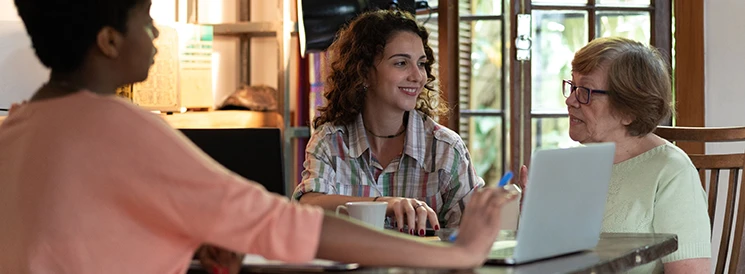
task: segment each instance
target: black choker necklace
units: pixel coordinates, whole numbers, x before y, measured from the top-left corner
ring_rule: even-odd
[[[365,127],[366,131],[373,136],[379,138],[388,138],[388,139],[397,137],[401,135],[406,132],[406,127],[405,127],[399,132],[395,134],[391,135],[377,135]]]
[[[406,112],[403,117],[403,129],[399,132],[395,134],[391,135],[376,135],[365,126],[364,127],[368,133],[375,137],[380,138],[388,138],[386,139],[394,138],[400,136],[406,132],[408,121],[408,117],[409,113],[407,112]]]

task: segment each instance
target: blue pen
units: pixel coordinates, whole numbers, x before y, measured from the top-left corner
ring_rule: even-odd
[[[514,174],[510,171],[507,171],[500,180],[498,184],[498,187],[502,187],[506,186],[507,183],[512,179],[513,175]]]
[[[454,242],[456,239],[458,235],[459,231],[458,229],[455,229],[450,235],[448,239],[449,242]]]
[[[513,175],[512,171],[507,171],[500,180],[497,186],[499,187],[503,187],[512,179]],[[448,238],[448,241],[453,242],[456,240],[458,235],[459,231],[458,229],[455,229],[450,235]]]

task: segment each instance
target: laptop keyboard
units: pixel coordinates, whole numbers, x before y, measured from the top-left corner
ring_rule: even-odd
[[[517,243],[516,241],[495,241],[488,257],[491,259],[502,259],[512,257],[515,247]]]
[[[514,252],[514,247],[506,247],[508,248],[495,249],[491,250],[490,255],[489,253],[489,258],[507,258],[512,256]]]

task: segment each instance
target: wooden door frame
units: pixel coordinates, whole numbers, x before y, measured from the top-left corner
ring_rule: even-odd
[[[674,0],[675,30],[675,70],[674,74],[675,92],[675,126],[696,126],[701,127],[705,126],[705,87],[704,30],[704,0]],[[705,149],[704,143],[687,143],[679,142],[678,146],[688,153],[704,154]]]
[[[459,99],[459,41],[458,26],[459,22],[458,5],[458,0],[439,0],[437,9],[438,15],[438,44],[439,50],[437,58],[439,63],[439,80],[442,97],[446,99],[450,110],[447,114],[439,117],[439,123],[458,133],[459,131],[459,121],[460,111],[458,97]]]

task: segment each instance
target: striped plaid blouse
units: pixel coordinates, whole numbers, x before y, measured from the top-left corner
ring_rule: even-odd
[[[483,180],[476,174],[468,152],[462,139],[456,133],[415,111],[410,111],[408,121],[403,154],[392,161],[384,169],[370,152],[361,113],[354,123],[344,126],[334,126],[328,123],[321,126],[314,132],[306,148],[306,158],[301,182],[295,190],[293,196],[296,200],[308,192],[366,197],[385,196],[414,198],[425,202],[436,211],[442,227],[457,227],[466,203],[474,189],[484,185]]]

